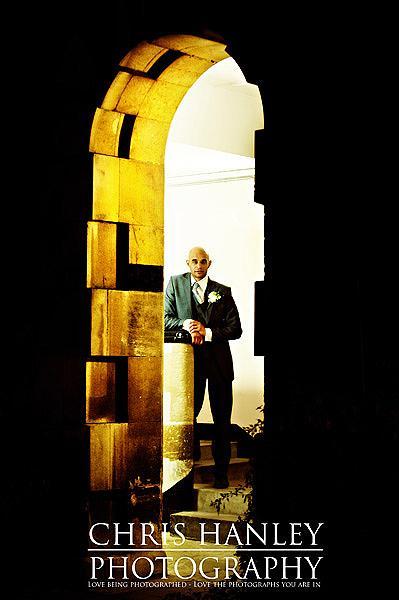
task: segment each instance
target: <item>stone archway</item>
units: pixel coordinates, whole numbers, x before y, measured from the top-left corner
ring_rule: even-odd
[[[218,62],[230,57],[223,44],[190,35],[171,35],[140,44],[126,55],[119,64],[119,70],[93,120],[89,149],[93,154],[93,210],[87,233],[87,283],[91,296],[91,348],[86,367],[86,420],[89,442],[89,491],[125,489],[128,480],[139,477],[161,487],[162,465],[163,301],[164,229],[164,166],[165,148],[171,123],[178,107],[187,92],[203,73]]]
[[[228,57],[223,44],[192,36],[174,35],[160,38],[150,43],[142,42],[121,60],[119,70],[93,120],[89,149],[93,154],[93,217],[88,223],[88,257],[87,286],[91,291],[91,355],[86,367],[86,419],[89,434],[90,490],[112,490],[125,486],[129,476],[159,482],[161,467],[163,316],[162,274],[163,254],[164,154],[170,124],[180,102],[192,84],[215,63]]]

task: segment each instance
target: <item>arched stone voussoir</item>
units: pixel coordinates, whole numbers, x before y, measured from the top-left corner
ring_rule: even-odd
[[[101,108],[97,108],[94,117],[91,131],[89,148],[90,152],[112,156],[118,156],[119,138],[124,118],[124,114],[112,111],[105,110]]]
[[[170,127],[170,121],[166,122],[162,122],[147,118],[137,117],[135,121],[131,141],[129,158],[142,162],[163,165],[164,163],[165,149]]]
[[[116,76],[108,90],[101,105],[104,110],[108,110],[113,111],[117,109],[117,105],[125,89],[132,77],[130,73],[119,71]],[[118,112],[129,112],[121,110],[123,111],[118,110]]]
[[[230,57],[230,56],[225,50],[226,46],[218,43],[213,44],[208,46],[199,47],[195,46],[189,47],[184,49],[184,53],[196,57],[208,59],[215,63]]]
[[[180,85],[191,87],[203,73],[205,73],[214,63],[208,59],[196,57],[188,54],[184,54],[170,64],[159,76],[158,80]]]
[[[152,41],[152,43],[165,48],[170,49],[176,50],[184,52],[187,48],[202,47],[212,46],[217,45],[223,48],[226,48],[226,44],[221,43],[211,40],[197,36],[191,35],[172,35],[168,35],[162,36]]]
[[[156,81],[149,91],[141,104],[138,114],[138,116],[170,124],[178,107],[188,90],[188,86],[180,85],[163,81]]]
[[[138,75],[132,75],[130,80],[121,94],[116,107],[116,111],[128,114],[135,115],[139,114],[140,108],[149,91],[156,82],[149,78]]]
[[[144,41],[128,52],[120,62],[119,65],[126,68],[137,71],[147,72],[161,56],[167,52],[168,48],[160,45],[156,45],[156,43],[149,43]]]

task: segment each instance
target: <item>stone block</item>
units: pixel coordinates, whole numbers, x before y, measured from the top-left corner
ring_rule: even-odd
[[[164,411],[163,416],[165,424],[177,422],[184,423],[193,423],[194,415],[194,354],[192,346],[188,344],[164,344]]]
[[[148,479],[151,483],[160,484],[160,480],[162,464],[162,428],[161,423],[146,421],[142,421],[137,423],[129,423],[128,428],[129,433],[128,460],[128,474],[131,481],[139,477],[144,484]]]
[[[151,67],[167,50],[165,47],[143,41],[125,55],[119,64],[124,67],[135,70],[144,72],[148,71]]]
[[[120,113],[97,108],[94,117],[91,131],[89,151],[95,153],[113,156],[118,156],[119,136],[123,121],[124,115]]]
[[[105,356],[109,355],[108,317],[108,294],[107,290],[99,289],[92,289],[91,294],[91,355],[96,356]]]
[[[129,449],[128,444],[128,423],[117,423],[113,425],[113,448],[112,483],[113,489],[128,489],[129,475],[127,467],[128,463],[128,453]]]
[[[105,97],[102,103],[101,108],[112,111],[115,110],[123,92],[131,79],[132,75],[128,73],[120,71],[117,74],[114,80],[109,88]],[[116,109],[120,112],[128,112],[122,110]]]
[[[154,80],[147,77],[142,77],[138,75],[133,75],[122,93],[116,108],[117,111],[129,114],[136,115],[139,113],[142,104],[146,96],[154,84]]]
[[[117,157],[94,154],[93,159],[93,220],[113,221],[117,222],[119,218],[119,159]]]
[[[159,165],[97,154],[95,153],[93,167],[93,220],[120,222],[163,228],[164,174],[163,165]]]
[[[166,81],[157,80],[146,95],[140,107],[139,116],[143,118],[159,121],[165,123],[170,124],[175,113],[178,107],[188,90],[187,86],[170,83]]]
[[[112,489],[112,470],[113,448],[113,438],[111,424],[92,424],[87,426],[89,429],[89,482],[91,491],[104,490],[108,490]]]
[[[160,37],[153,41],[153,43],[164,48],[176,50],[180,51],[184,51],[188,47],[204,47],[214,45],[215,41],[191,35],[175,35],[171,34]]]
[[[230,56],[225,50],[226,45],[217,43],[213,43],[212,45],[202,46],[192,46],[184,48],[184,53],[194,56],[210,60],[215,63],[230,57]]]
[[[150,226],[134,225],[129,225],[129,264],[139,264],[161,266],[164,264],[164,229]]]
[[[128,423],[111,423],[107,424],[88,424],[87,426],[89,433],[89,482],[91,491],[95,491],[117,489],[127,489],[128,485],[127,465],[128,463],[128,445],[127,441],[128,427]]]
[[[97,222],[89,221],[87,228],[87,287],[92,288],[116,288],[116,244],[117,228],[116,224],[103,222]]]
[[[141,422],[143,419],[160,423],[162,419],[162,357],[130,357],[128,360],[128,416],[129,422]]]
[[[163,294],[155,292],[125,291],[93,289],[92,294],[91,327],[91,355],[96,356],[162,356],[163,348]]]
[[[148,162],[141,162],[133,160],[120,159],[120,196],[119,221],[137,225],[143,225],[162,228],[164,223],[164,169],[163,164],[154,164],[152,161]],[[134,131],[137,125],[137,118],[133,131],[133,139],[135,134]]]
[[[188,460],[192,459],[193,447],[193,424],[191,423],[183,424],[185,423],[176,423],[172,424],[164,425],[163,430],[163,456],[171,460]]]
[[[129,157],[138,161],[164,166],[165,147],[169,133],[170,122],[173,116],[171,114],[169,122],[162,122],[138,116],[135,121],[131,142]]]
[[[111,422],[115,421],[115,363],[107,362],[98,362],[90,361],[86,363],[86,422]]]
[[[109,354],[115,356],[162,356],[163,344],[163,294],[154,292],[125,291],[111,290],[108,293],[108,320]]]
[[[172,84],[176,84],[189,87],[194,84],[201,75],[214,64],[209,60],[197,57],[186,55],[184,55],[178,58],[161,73],[158,79],[161,82],[168,82]]]

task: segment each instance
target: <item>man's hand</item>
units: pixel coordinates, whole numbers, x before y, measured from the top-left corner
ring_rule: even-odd
[[[197,332],[202,336],[204,337],[206,335],[205,326],[201,323],[198,321],[194,320],[193,319],[189,325],[189,332],[192,334],[196,332]]]
[[[203,344],[204,340],[204,337],[199,333],[195,331],[191,334],[192,342],[192,344],[196,345],[200,345]]]
[[[194,321],[193,319],[185,319],[183,323],[183,329],[184,329],[189,332],[190,331],[189,328]]]

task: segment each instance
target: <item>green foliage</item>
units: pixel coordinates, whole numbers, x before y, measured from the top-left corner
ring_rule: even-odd
[[[265,405],[262,405],[257,407],[257,411],[258,410],[262,413],[262,417],[257,419],[255,423],[250,425],[246,427],[243,429],[253,437],[258,434],[262,434],[264,430],[264,415]]]
[[[219,511],[226,508],[226,502],[229,502],[231,497],[238,496],[243,496],[245,503],[249,502],[252,495],[252,491],[248,491],[247,486],[241,485],[232,490],[225,492],[219,493],[219,497],[209,503],[211,507],[215,507],[218,514],[221,512]]]

